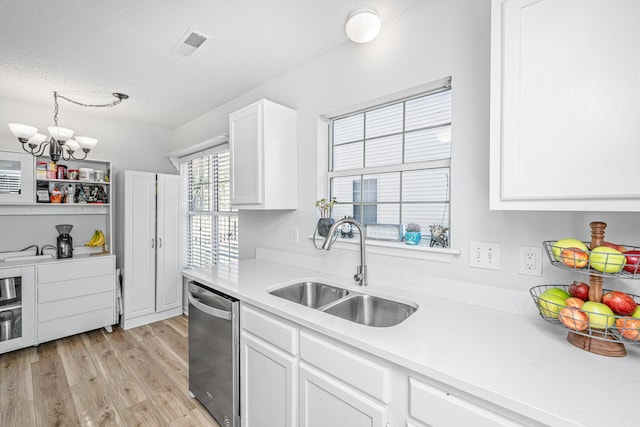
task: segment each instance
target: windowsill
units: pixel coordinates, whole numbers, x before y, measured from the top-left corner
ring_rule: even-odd
[[[407,245],[403,242],[394,242],[370,239],[365,239],[366,249],[368,254],[378,254],[403,258],[434,261],[444,263],[452,263],[454,256],[460,255],[461,250],[453,248],[431,247],[425,245],[417,245],[415,246]],[[359,238],[354,236],[353,238],[337,238],[334,247],[344,250],[355,251],[359,251]],[[325,239],[316,237],[316,244],[320,245]],[[313,240],[313,235],[308,235],[308,240]]]

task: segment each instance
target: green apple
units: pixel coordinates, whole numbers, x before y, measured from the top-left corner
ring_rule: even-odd
[[[623,269],[626,263],[626,258],[622,253],[615,249],[604,246],[599,246],[592,250],[589,255],[589,260],[591,268],[604,273],[618,273]]]
[[[561,253],[562,249],[569,248],[577,248],[582,250],[588,253],[588,247],[581,241],[577,239],[571,238],[565,238],[559,240],[552,244],[552,252],[554,257],[556,261],[561,261]]]
[[[558,314],[560,310],[566,306],[565,298],[554,294],[542,293],[538,298],[538,303],[541,314],[545,317],[558,318]]]
[[[560,288],[548,288],[543,294],[543,295],[548,294],[550,294],[558,296],[565,300],[571,297],[571,295],[566,291]]]
[[[638,318],[640,318],[640,305],[637,307],[636,308],[631,317]]]
[[[614,326],[616,318],[613,311],[605,304],[592,301],[586,301],[581,308],[583,311],[587,313],[589,320],[589,327],[596,329],[606,329]]]

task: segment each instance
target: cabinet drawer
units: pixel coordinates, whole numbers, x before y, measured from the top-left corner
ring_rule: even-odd
[[[70,280],[90,277],[110,274],[114,274],[114,257],[91,259],[86,259],[43,265],[37,267],[37,283],[40,284]]]
[[[298,336],[297,329],[268,315],[262,313],[255,309],[242,305],[241,308],[241,324],[243,329],[255,335],[288,353],[296,356],[298,352]]]
[[[109,308],[112,312],[114,309],[114,291],[100,293],[61,300],[45,303],[38,304],[37,309],[37,318],[39,323],[45,321],[67,317],[102,309]]]
[[[305,332],[300,332],[300,358],[352,386],[385,403],[389,403],[390,397],[390,368],[375,362],[369,358],[355,354],[353,349],[342,348]]]
[[[38,286],[37,293],[37,302],[42,303],[71,298],[103,292],[115,290],[115,280],[113,274],[79,279],[70,280],[62,282],[52,282],[42,286]]]
[[[413,378],[409,378],[410,395],[409,400],[409,412],[412,417],[431,426],[467,425],[477,427],[494,427],[498,426],[509,427],[521,427],[523,426],[489,409],[473,403],[452,393],[417,380]]]
[[[46,322],[38,323],[37,330],[37,341],[40,343],[75,334],[111,325],[114,323],[114,311],[112,307],[92,311],[77,315],[65,317]]]

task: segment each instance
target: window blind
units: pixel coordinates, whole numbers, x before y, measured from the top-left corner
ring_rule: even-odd
[[[408,97],[330,119],[330,148],[329,175],[330,196],[338,198],[332,214],[337,218],[351,216],[365,224],[398,224],[419,223],[428,236],[429,225],[438,224],[449,227],[449,212],[451,148],[451,88],[447,80],[447,85],[428,92]]]
[[[207,266],[237,260],[238,256],[238,232],[237,211],[231,208],[230,201],[229,172],[229,151],[225,150],[193,158],[182,164],[185,188],[185,240],[185,265],[189,267],[196,267]]]

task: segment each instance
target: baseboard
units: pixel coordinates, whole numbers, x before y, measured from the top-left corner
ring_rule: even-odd
[[[121,328],[125,330],[151,323],[167,319],[172,317],[179,316],[183,313],[183,307],[181,306],[173,309],[151,314],[128,319],[123,316],[120,323]]]

